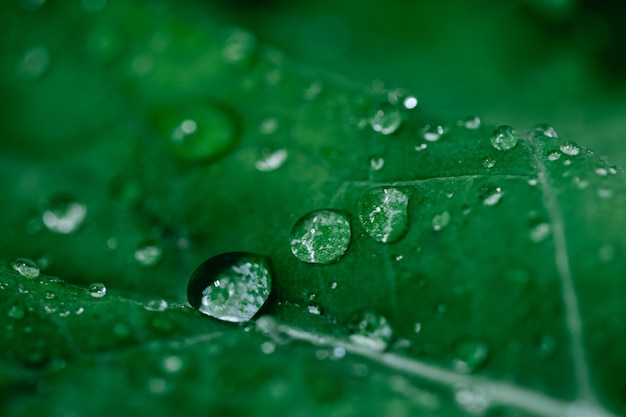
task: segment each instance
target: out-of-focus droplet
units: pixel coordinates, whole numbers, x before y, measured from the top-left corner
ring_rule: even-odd
[[[141,266],[146,267],[152,267],[158,264],[162,258],[163,254],[163,249],[155,240],[149,239],[140,243],[137,247],[134,253],[134,258]]]
[[[255,165],[256,169],[262,172],[269,172],[274,171],[278,169],[283,166],[287,159],[288,155],[287,151],[284,149],[270,150],[272,149],[264,149],[260,158],[256,161]]]
[[[75,232],[82,225],[87,213],[87,207],[72,196],[68,194],[59,194],[52,197],[44,208],[42,216],[43,224],[52,232],[62,234],[69,234]]]
[[[32,80],[37,79],[45,73],[50,64],[50,54],[47,48],[37,45],[28,49],[22,57],[18,65],[17,72],[18,77],[23,79]]]
[[[390,342],[393,336],[393,330],[388,321],[385,317],[378,313],[370,311],[367,311],[359,315],[351,326],[352,333],[349,337],[352,342],[375,350],[382,351],[386,349]]]
[[[444,228],[448,225],[451,219],[450,213],[448,211],[444,211],[444,212],[438,214],[433,217],[432,222],[433,230],[438,231],[439,231]]]
[[[390,135],[399,130],[403,122],[403,118],[401,113],[395,106],[383,105],[376,111],[369,121],[373,130],[384,135]]]

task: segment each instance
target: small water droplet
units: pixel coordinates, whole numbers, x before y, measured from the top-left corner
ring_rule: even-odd
[[[597,190],[597,194],[599,198],[604,199],[610,199],[613,197],[614,193],[611,189],[600,188]]]
[[[168,304],[166,300],[160,299],[154,299],[156,300],[151,300],[147,302],[144,306],[144,310],[145,309],[149,311],[160,311],[158,312],[164,311],[168,308]]]
[[[556,353],[557,347],[557,343],[556,339],[552,334],[548,333],[543,333],[545,334],[541,334],[537,342],[537,349],[540,357],[547,359],[551,357]]]
[[[59,194],[52,197],[48,202],[43,211],[42,220],[47,229],[54,233],[65,234],[69,234],[74,232],[80,227],[84,220],[87,212],[87,207],[72,196],[68,194]]]
[[[432,123],[434,124],[426,124],[421,130],[421,135],[426,141],[433,142],[438,141],[445,132],[444,126],[438,124]]]
[[[400,189],[393,187],[379,187],[370,190],[363,195],[359,202],[359,217],[362,224],[367,233],[377,241],[384,243],[391,243],[397,241],[404,236],[408,229],[408,214],[407,210],[409,201],[409,195]]]
[[[267,148],[262,151],[260,159],[256,161],[255,165],[256,169],[262,172],[269,172],[274,171],[282,167],[287,159],[288,155],[287,150],[283,149],[272,150]]]
[[[163,251],[156,241],[150,239],[142,242],[138,245],[134,253],[134,258],[141,266],[146,267],[152,267],[158,264],[162,257]]]
[[[548,155],[548,160],[553,161],[559,160],[562,154],[558,151],[554,150],[556,151],[551,151]]]
[[[351,240],[350,222],[347,213],[337,210],[324,209],[310,212],[302,216],[294,225],[291,231],[290,240],[291,251],[296,258],[306,263],[328,264],[336,261],[342,257],[347,250]]]
[[[463,126],[467,129],[474,130],[479,129],[481,125],[481,119],[477,116],[472,116],[468,117],[462,122]]]
[[[404,259],[404,256],[402,255],[397,255],[393,256],[392,254],[392,259],[396,261],[397,262],[398,262]]]
[[[418,101],[416,97],[412,96],[408,96],[404,98],[403,105],[405,108],[410,110],[416,108],[417,104],[418,106]]]
[[[419,152],[425,150],[427,148],[427,144],[425,143],[421,143],[423,144],[416,145],[415,150]]]
[[[448,225],[451,219],[451,217],[448,211],[445,211],[441,213],[434,216],[432,220],[432,224],[434,231],[438,231],[442,229]]]
[[[510,126],[502,125],[494,130],[491,138],[491,142],[494,148],[501,151],[507,151],[515,147],[519,139],[516,131]]]
[[[310,303],[307,307],[308,312],[311,314],[315,315],[319,315],[321,314],[321,310],[320,306],[316,303]]]
[[[170,355],[163,358],[162,363],[162,368],[166,373],[171,374],[175,374],[181,371],[183,367],[184,363],[180,356],[174,355]]]
[[[276,346],[273,342],[269,341],[266,341],[262,343],[260,347],[262,352],[267,355],[271,354],[275,352]]]
[[[50,291],[46,291],[45,297],[50,300],[51,299],[55,298],[56,296],[54,292]]]
[[[422,328],[422,324],[418,322],[417,321],[414,325],[413,330],[416,334],[421,332]]]
[[[485,392],[481,388],[473,386],[468,386],[464,384],[460,384],[455,387],[455,401],[465,411],[475,415],[482,415],[486,412],[490,405]]]
[[[374,131],[385,135],[389,135],[394,133],[399,130],[403,122],[402,113],[395,107],[387,105],[382,105],[369,120],[370,125]]]
[[[574,185],[579,189],[586,189],[589,184],[590,183],[586,180],[584,180],[579,177],[574,177],[573,180]]]
[[[608,172],[612,175],[616,175],[617,173],[617,169],[614,167],[609,167]]]
[[[566,166],[570,166],[572,163],[573,162],[569,159],[567,159],[563,161],[563,165]],[[564,177],[567,175],[563,174]]]
[[[606,176],[608,173],[607,169],[603,168],[597,168],[595,171],[597,175],[602,176]]]
[[[488,345],[480,341],[472,339],[467,339],[461,341],[456,344],[455,349],[456,355],[453,361],[453,365],[456,370],[460,372],[467,373],[472,372],[480,368],[485,363],[488,358],[489,353],[489,349]]]
[[[579,154],[580,152],[580,148],[574,143],[572,142],[568,142],[563,144],[560,146],[560,151],[565,154],[571,156],[575,156]]]
[[[30,279],[34,279],[40,276],[40,270],[38,266],[32,260],[25,258],[19,258],[11,263],[11,267],[21,275],[25,278]]]
[[[346,356],[346,352],[345,348],[341,347],[334,347],[331,353],[331,359],[340,359]]]
[[[375,312],[367,311],[357,317],[352,326],[350,326],[352,333],[349,337],[352,342],[375,350],[382,351],[386,349],[393,336],[393,331],[389,323],[385,317]]]
[[[338,284],[336,283],[338,282],[332,282],[331,285],[331,289],[334,289],[332,290],[336,289]]]
[[[88,290],[91,296],[95,298],[101,298],[105,296],[107,291],[106,286],[102,283],[93,283],[89,285]]]
[[[385,160],[381,157],[377,157],[373,156],[369,158],[369,165],[372,170],[377,171],[378,171],[383,168]]]
[[[234,29],[232,33],[226,38],[226,43],[222,52],[226,62],[234,63],[238,63],[250,61],[255,54],[257,49],[257,41],[254,35],[247,31],[240,29]]]
[[[277,131],[279,126],[278,124],[278,120],[276,118],[270,117],[272,118],[267,118],[262,121],[259,127],[259,132],[264,135],[269,135],[273,134]]]
[[[541,135],[552,138],[558,138],[558,135],[556,131],[553,127],[549,125],[544,123],[545,124],[539,124],[535,126],[534,131],[539,135]]]
[[[33,80],[43,75],[49,67],[50,61],[50,54],[47,48],[37,45],[28,49],[22,57],[18,65],[17,74],[20,78],[31,80]]]
[[[551,226],[547,223],[540,223],[531,228],[529,235],[530,239],[534,242],[538,243],[544,240],[549,236],[551,232]]]
[[[538,180],[534,178],[528,180],[528,184],[531,186],[536,186],[538,184]]]
[[[488,169],[489,169],[493,168],[496,164],[496,160],[491,158],[487,158],[483,160],[483,166]]]
[[[83,314],[84,310],[84,308],[83,307],[79,307],[76,311],[75,313],[76,315],[80,315]]]
[[[208,259],[199,266],[193,273],[188,284],[187,295],[190,305],[204,314],[222,320],[232,322],[242,322],[250,320],[262,307],[269,297],[272,286],[272,267],[269,258],[256,254],[241,252],[230,252],[221,254]]]
[[[20,319],[24,317],[25,315],[25,311],[22,307],[14,305],[8,309],[7,314],[10,318],[16,319]]]
[[[499,203],[503,196],[502,188],[498,187],[493,190],[489,192],[484,196],[483,201],[483,205],[488,206],[493,206]]]

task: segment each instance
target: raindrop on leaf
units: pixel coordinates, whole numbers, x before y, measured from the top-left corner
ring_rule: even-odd
[[[324,209],[310,212],[302,216],[293,226],[290,236],[290,243],[291,251],[295,257],[304,262],[319,264],[328,264],[336,261],[342,257],[347,250],[351,240],[350,222],[347,213],[337,210]]]

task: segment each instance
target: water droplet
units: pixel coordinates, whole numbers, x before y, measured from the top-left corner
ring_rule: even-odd
[[[614,259],[615,255],[615,249],[612,245],[608,244],[607,244],[605,245],[604,245],[598,249],[598,255],[601,261],[608,262]]]
[[[162,363],[162,368],[166,373],[171,374],[175,374],[181,371],[184,365],[183,361],[179,356],[175,355],[170,355],[163,358]]]
[[[426,140],[432,142],[438,141],[445,132],[445,128],[441,125],[437,124],[426,124],[421,130],[421,136]]]
[[[534,130],[536,134],[552,138],[558,138],[558,135],[555,129],[551,126],[547,124],[543,123],[535,126]]]
[[[450,221],[451,217],[448,211],[445,211],[441,213],[434,216],[432,220],[433,230],[438,231],[442,229],[448,225]]]
[[[404,236],[408,229],[408,215],[407,211],[409,199],[409,195],[400,189],[393,187],[379,187],[370,190],[362,196],[359,202],[359,217],[362,224],[367,233],[377,241],[384,243],[391,243],[397,241]]]
[[[250,61],[253,56],[255,55],[257,47],[257,41],[254,35],[247,31],[240,29],[236,29],[227,37],[223,52],[222,50],[225,61],[232,63],[238,63]]]
[[[303,98],[306,100],[310,101],[314,100],[320,95],[323,90],[323,85],[321,81],[315,81],[304,90]]]
[[[76,315],[80,315],[83,314],[84,310],[84,308],[83,307],[79,307],[76,311],[75,313]]]
[[[560,147],[561,152],[567,155],[571,156],[575,156],[579,154],[580,152],[580,148],[574,143],[572,142],[563,143]]]
[[[275,133],[278,129],[278,120],[275,118],[265,118],[261,123],[259,127],[259,132],[264,135],[270,135]]]
[[[347,213],[337,210],[324,209],[310,212],[302,216],[294,225],[291,231],[290,240],[291,251],[299,260],[309,263],[328,264],[336,261],[344,255],[351,241],[351,235],[350,222]]]
[[[154,113],[154,121],[163,139],[167,141],[170,148],[176,157],[184,161],[195,162],[213,158],[226,152],[233,146],[238,136],[238,126],[235,112],[225,105],[204,101],[192,101],[158,109]]]
[[[595,171],[597,175],[602,176],[606,176],[608,173],[607,169],[603,168],[597,168]]]
[[[107,291],[106,286],[102,283],[93,283],[89,285],[88,290],[91,296],[95,298],[101,298],[105,296]]]
[[[413,109],[418,105],[418,101],[416,97],[412,96],[408,96],[404,99],[403,104],[403,106],[407,109]]]
[[[30,279],[34,279],[40,276],[40,270],[38,266],[32,260],[24,258],[19,258],[11,263],[11,267],[21,275],[25,278]]]
[[[551,357],[556,353],[557,347],[557,343],[556,339],[553,335],[548,333],[543,333],[545,334],[541,334],[537,342],[537,346],[538,352],[540,357],[547,359]]]
[[[416,334],[421,332],[422,328],[422,324],[418,322],[417,321],[414,325],[413,329]]]
[[[483,205],[488,206],[493,206],[499,203],[499,202],[503,196],[502,188],[498,187],[493,190],[487,192],[484,197],[483,200]]]
[[[311,314],[315,315],[319,315],[321,314],[321,310],[320,306],[316,303],[310,303],[307,308],[308,312]]]
[[[529,236],[532,241],[537,243],[542,241],[546,239],[550,235],[551,229],[550,225],[547,223],[540,223],[532,227],[530,231]]]
[[[483,166],[488,169],[489,169],[493,168],[496,164],[496,160],[495,159],[487,158],[483,160]]]
[[[389,323],[385,317],[380,314],[370,311],[366,311],[355,320],[355,324],[351,326],[352,333],[349,337],[352,342],[375,350],[382,351],[386,349],[393,336],[393,331]]]
[[[427,148],[427,144],[425,143],[424,143],[417,145],[415,148],[415,150],[419,152],[425,150]]]
[[[614,167],[609,167],[608,172],[612,175],[616,175],[617,173],[617,169]]]
[[[336,289],[338,284],[336,283],[338,282],[332,282],[331,285],[331,289],[334,289],[332,290]]]
[[[466,129],[475,130],[480,128],[481,124],[481,119],[477,116],[470,116],[463,121],[463,125]]]
[[[160,311],[158,312],[164,311],[168,308],[168,304],[166,300],[160,299],[154,299],[156,300],[151,300],[147,302],[144,306],[145,309],[149,311]]]
[[[460,384],[455,387],[455,402],[464,410],[475,415],[483,415],[489,407],[489,402],[484,391],[481,388],[473,386],[469,386],[462,384]]]
[[[65,234],[69,234],[74,232],[80,227],[84,220],[87,212],[87,207],[83,204],[77,201],[73,196],[66,194],[59,194],[52,197],[49,201],[43,212],[42,220],[47,229],[54,233]]]
[[[51,291],[46,291],[45,297],[47,298],[45,299],[52,299],[56,297],[55,293]]]
[[[222,320],[232,322],[242,322],[250,320],[262,307],[269,297],[272,286],[272,269],[270,259],[256,254],[241,252],[230,252],[221,254],[208,259],[199,266],[193,273],[188,284],[187,294],[190,305],[204,314]]]
[[[139,244],[134,254],[135,259],[141,266],[146,267],[151,267],[157,265],[161,259],[163,254],[163,250],[155,241],[151,240],[146,240]]]
[[[378,132],[384,135],[389,135],[395,133],[401,126],[403,122],[402,116],[399,110],[392,106],[385,105],[378,109],[370,119],[369,121],[372,128],[375,132]]]
[[[554,150],[556,151],[551,151],[548,155],[548,160],[553,161],[559,160],[562,154],[558,151]]]
[[[480,368],[487,360],[489,353],[488,345],[480,341],[472,339],[466,339],[457,343],[455,348],[456,356],[453,361],[453,366],[457,371],[467,373],[472,372]]]
[[[385,160],[381,157],[377,157],[373,156],[369,158],[369,165],[372,170],[377,171],[378,171],[383,168]]]
[[[260,347],[262,352],[267,355],[271,354],[275,352],[276,346],[273,342],[269,341],[266,341],[262,343]]]
[[[266,148],[262,152],[261,158],[255,163],[256,169],[262,172],[269,172],[274,171],[282,167],[287,159],[288,155],[287,151],[284,149],[271,150]]]
[[[43,75],[49,66],[50,60],[50,54],[47,48],[40,46],[34,46],[25,52],[20,61],[17,71],[19,77],[25,79],[33,80]]]
[[[20,319],[24,317],[25,315],[25,310],[21,307],[15,305],[8,309],[7,314],[10,318],[16,319]]]
[[[597,191],[597,195],[602,199],[610,199],[612,198],[614,194],[613,190],[609,189],[599,188]]]
[[[499,127],[494,130],[491,138],[491,142],[494,148],[501,151],[506,151],[514,148],[517,144],[519,138],[516,132],[513,128],[509,126],[504,125]]]

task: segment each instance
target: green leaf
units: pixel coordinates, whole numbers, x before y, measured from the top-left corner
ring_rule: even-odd
[[[543,126],[521,130],[462,120],[436,120],[427,108],[404,106],[404,100],[295,63],[244,30],[218,27],[189,11],[130,2],[109,4],[98,14],[85,15],[75,6],[47,3],[38,11],[9,10],[15,34],[3,44],[2,90],[17,103],[2,116],[3,135],[19,138],[2,144],[0,171],[6,203],[0,209],[6,225],[0,241],[0,254],[9,261],[19,257],[33,258],[46,273],[28,278],[5,262],[0,269],[0,299],[6,313],[0,316],[3,412],[10,415],[80,415],[201,413],[260,415],[456,415],[609,416],[624,412],[624,300],[626,184],[623,171]],[[209,318],[186,306],[187,281],[198,265],[211,256],[234,251],[267,255],[274,265],[273,295],[255,323],[238,327]],[[320,209],[342,223],[321,227],[312,248],[323,253],[304,262],[293,244],[309,245],[311,237],[296,233]],[[93,292],[87,290],[92,282],[104,282],[108,291]]]

